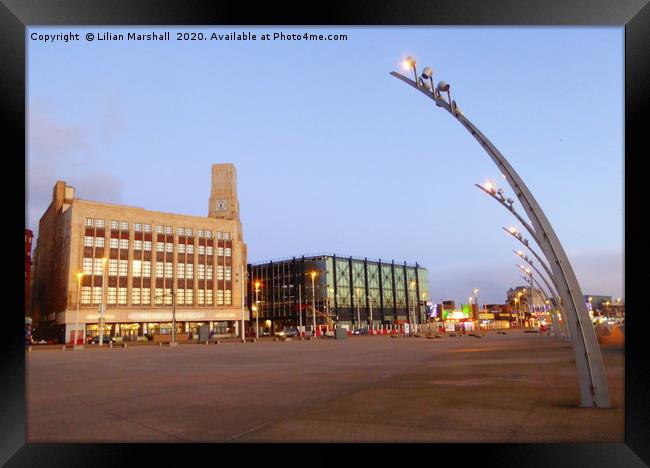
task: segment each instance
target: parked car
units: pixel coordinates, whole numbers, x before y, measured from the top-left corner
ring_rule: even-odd
[[[269,330],[264,330],[259,334],[262,336],[270,336],[271,334]]]
[[[294,337],[298,336],[298,331],[295,329],[286,329],[276,333],[276,336],[281,337],[289,338],[290,337]]]
[[[115,341],[113,337],[108,336],[104,335],[102,341],[104,343],[115,343]],[[92,338],[91,343],[94,344],[99,344],[99,336],[96,336]]]
[[[353,335],[367,335],[368,333],[368,329],[366,328],[362,328],[360,329],[356,329],[353,331]]]

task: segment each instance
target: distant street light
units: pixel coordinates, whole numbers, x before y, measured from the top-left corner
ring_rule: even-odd
[[[81,291],[82,279],[84,275],[83,272],[78,272],[77,275],[78,285],[77,306],[76,311],[75,322],[74,333],[73,350],[78,350],[78,337],[79,317],[80,305],[81,295]]]
[[[312,332],[313,336],[316,336],[316,325],[315,292],[315,278],[317,274],[317,271],[313,271],[309,274],[311,275],[312,287],[312,301],[313,323],[313,330]]]
[[[256,318],[256,339],[259,339],[259,312],[260,314],[259,305],[259,301],[258,297],[260,285],[260,284],[259,280],[255,282],[255,286]]]

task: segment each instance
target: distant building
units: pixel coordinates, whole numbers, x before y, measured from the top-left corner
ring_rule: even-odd
[[[30,304],[31,296],[32,263],[32,245],[33,233],[30,229],[25,229],[25,286],[24,299],[25,317],[31,317],[31,308]]]
[[[243,313],[240,267],[245,269],[247,249],[243,239],[236,188],[236,173],[233,164],[214,164],[212,168],[208,213],[206,217],[158,212],[135,207],[84,200],[76,197],[74,188],[61,181],[55,184],[51,203],[40,220],[38,240],[35,252],[32,306],[35,327],[45,330],[54,338],[70,340],[75,323],[77,306],[80,301],[79,334],[97,336],[101,325],[105,335],[133,338],[147,334],[170,334],[174,302],[177,333],[193,332],[202,324],[214,331],[226,334],[234,332]],[[183,189],[178,183],[170,184],[169,197]],[[104,324],[99,323],[99,304],[105,304]],[[79,285],[77,273],[84,273]]]
[[[600,315],[603,309],[606,302],[612,304],[612,296],[600,295],[584,295],[584,300],[588,310],[594,313],[594,315]]]
[[[430,299],[427,270],[418,265],[397,264],[393,262],[372,261],[365,258],[342,257],[332,254],[298,257],[249,265],[249,304],[255,304],[255,284],[259,283],[257,296],[260,328],[268,327],[274,330],[297,326],[301,324],[311,326],[313,322],[312,297],[316,304],[316,325],[345,325],[353,328],[369,326],[371,317],[374,325],[410,322],[422,323],[427,321],[427,304]],[[314,289],[311,277],[314,272]]]

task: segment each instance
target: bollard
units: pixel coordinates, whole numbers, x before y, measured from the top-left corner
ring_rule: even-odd
[[[32,346],[28,346],[28,352],[31,352],[32,350]]]
[[[62,347],[62,351],[65,351],[66,350],[66,346],[64,344]]]
[[[216,340],[216,344],[219,344],[221,342],[218,340]]]
[[[113,343],[111,342],[109,342],[109,349],[112,349],[113,347]]]
[[[159,341],[158,343],[158,347],[162,347],[162,342]]]
[[[122,348],[127,348],[127,343],[122,343]]]

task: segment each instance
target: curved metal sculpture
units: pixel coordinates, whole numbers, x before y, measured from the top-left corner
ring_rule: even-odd
[[[408,57],[404,63],[414,72],[414,81],[396,72],[390,74],[417,90],[448,112],[476,139],[500,170],[522,205],[531,222],[533,230],[540,242],[539,246],[549,262],[553,275],[557,282],[571,332],[572,342],[577,368],[581,407],[594,407],[605,408],[610,407],[608,385],[600,348],[576,276],[563,248],[550,223],[530,191],[521,178],[505,158],[488,139],[465,117],[455,101],[451,100],[450,87],[447,83],[440,81],[436,87],[433,83],[433,71],[427,66],[423,71],[422,78],[417,75],[415,59]],[[442,93],[446,93],[448,100],[442,98]]]

